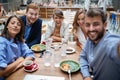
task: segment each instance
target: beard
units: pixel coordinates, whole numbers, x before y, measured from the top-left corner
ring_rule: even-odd
[[[105,30],[103,27],[101,31],[93,30],[94,31],[89,31],[88,30],[87,35],[91,41],[96,42],[97,42],[104,36]],[[96,33],[96,34],[92,36],[91,33]]]

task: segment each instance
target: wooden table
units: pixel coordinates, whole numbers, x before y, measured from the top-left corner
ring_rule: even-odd
[[[23,80],[25,76],[25,75],[30,74],[38,75],[53,76],[65,77],[65,80],[69,80],[68,75],[68,73],[64,72],[58,67],[51,67],[54,65],[52,65],[48,67],[44,66],[43,62],[44,60],[44,56],[43,58],[39,58],[39,54],[37,53],[35,53],[36,58],[35,61],[39,66],[39,69],[37,71],[30,73],[24,71],[23,68],[20,69],[12,74],[8,77],[7,78],[6,80]],[[68,59],[70,59],[78,62],[79,60],[79,56],[81,49],[77,46],[71,46],[74,47],[76,50],[76,52],[72,54],[70,54],[63,58],[61,58],[61,60]],[[83,80],[82,77],[81,73],[78,71],[79,72],[72,73],[72,80]]]

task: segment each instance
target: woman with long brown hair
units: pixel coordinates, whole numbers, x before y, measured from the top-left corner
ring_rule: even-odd
[[[73,27],[72,31],[74,36],[74,38],[78,46],[80,46],[82,48],[83,47],[85,43],[87,38],[84,26],[84,25],[85,11],[81,9],[77,11],[75,15],[73,23]]]
[[[21,19],[16,16],[10,16],[7,21],[3,31],[0,37],[0,47],[1,45],[0,52],[0,80],[4,80],[4,78],[12,73],[18,69],[22,67],[23,67],[23,61],[28,60],[34,60],[34,56],[32,51],[28,47],[25,43],[23,37],[24,27]]]

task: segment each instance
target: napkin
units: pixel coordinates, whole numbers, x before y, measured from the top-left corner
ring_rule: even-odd
[[[39,75],[36,75],[29,74],[25,75],[25,76],[23,80],[65,80],[65,78],[64,77],[52,76]]]

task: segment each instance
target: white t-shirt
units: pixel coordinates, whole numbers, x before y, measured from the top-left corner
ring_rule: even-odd
[[[78,39],[81,44],[82,42],[83,47],[86,41],[85,35],[84,34],[80,27],[78,29],[77,35],[78,33]]]

